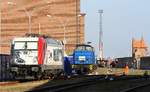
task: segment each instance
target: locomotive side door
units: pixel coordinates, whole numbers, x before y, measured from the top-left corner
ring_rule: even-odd
[[[53,46],[48,46],[47,49],[47,60],[46,61],[47,65],[57,65],[55,66],[59,65],[63,65],[63,52],[62,48]]]
[[[46,60],[45,64],[49,65],[53,60],[53,51],[51,46],[48,46],[47,49],[46,56]]]

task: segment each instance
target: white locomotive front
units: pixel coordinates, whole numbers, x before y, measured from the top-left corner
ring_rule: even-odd
[[[58,75],[63,72],[63,45],[61,41],[55,40],[50,38],[36,37],[22,37],[20,38],[14,38],[12,42],[11,53],[12,56],[11,63],[10,71],[14,77],[15,78],[25,78],[29,76],[32,76],[36,78],[48,77],[52,77],[53,76]]]

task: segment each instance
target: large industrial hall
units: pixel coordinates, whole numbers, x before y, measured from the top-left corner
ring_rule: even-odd
[[[80,0],[1,0],[0,6],[1,8],[1,41],[0,46],[1,50],[0,53],[3,54],[10,54],[10,50],[11,46],[10,47],[11,40],[15,37],[21,37],[26,35],[24,34],[29,34],[33,33],[42,35],[46,35],[50,37],[56,39],[61,40],[63,41],[65,45],[65,49],[67,54],[71,54],[76,44],[83,43],[84,41],[84,18],[85,14],[80,12]]]

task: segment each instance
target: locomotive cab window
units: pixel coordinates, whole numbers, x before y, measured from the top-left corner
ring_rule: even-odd
[[[32,42],[22,41],[17,41],[16,43],[15,41],[14,48],[15,49],[19,50],[20,49],[21,50],[28,49],[32,50],[31,49],[37,50],[38,48],[38,43],[35,41],[36,42],[32,41],[34,42],[30,41]]]
[[[93,48],[88,46],[86,48],[87,51],[93,51]]]
[[[36,42],[27,42],[27,49],[38,49],[38,43]]]
[[[94,51],[93,47],[86,45],[79,45],[81,46],[77,46],[76,51],[82,51],[80,50],[85,51],[83,50],[90,51]]]
[[[14,49],[25,49],[25,42],[15,42]]]
[[[62,51],[59,49],[54,49],[53,52],[53,60],[56,61],[61,61],[62,59]]]

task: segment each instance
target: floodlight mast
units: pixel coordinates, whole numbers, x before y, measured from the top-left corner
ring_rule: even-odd
[[[103,10],[98,10],[99,16],[99,20],[100,18],[99,23],[99,59],[102,60],[103,60],[103,43],[102,39],[103,35],[102,26],[102,18]]]

